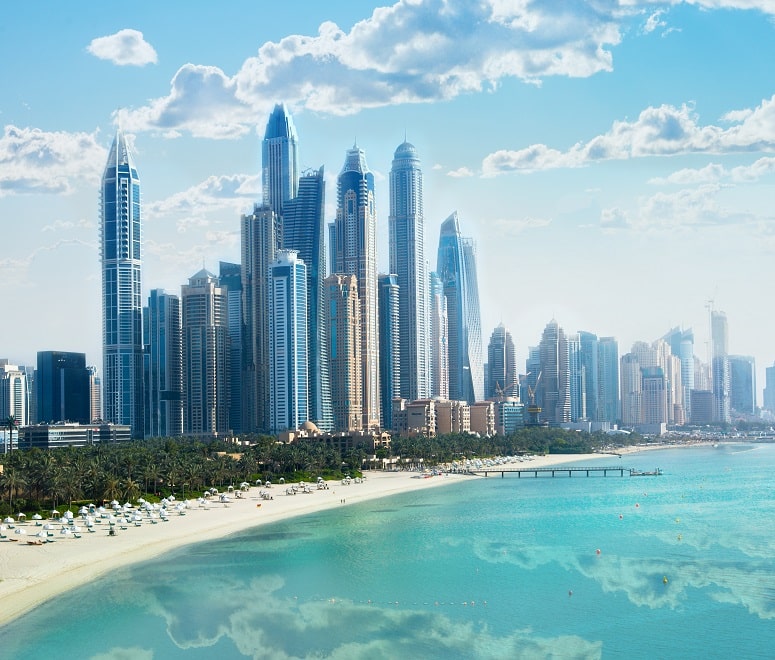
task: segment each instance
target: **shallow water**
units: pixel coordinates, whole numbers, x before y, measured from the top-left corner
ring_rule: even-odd
[[[531,657],[770,658],[775,647],[775,445],[724,445],[712,447],[647,452],[634,456],[600,458],[591,464],[664,469],[661,477],[606,477],[476,478],[443,487],[395,496],[260,527],[225,539],[192,546],[158,560],[126,568],[51,601],[0,630],[0,656],[12,658],[371,658],[504,658]]]

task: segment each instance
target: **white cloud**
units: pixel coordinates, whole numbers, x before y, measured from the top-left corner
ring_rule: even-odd
[[[454,178],[465,178],[474,176],[475,173],[468,167],[461,167],[457,169],[447,172],[447,176]]]
[[[258,201],[260,189],[260,176],[242,175],[213,175],[196,185],[163,200],[147,203],[144,208],[149,219],[153,221],[165,217],[181,217],[189,223],[214,212],[222,212],[231,218],[251,210],[253,202]]]
[[[727,113],[723,119],[734,124],[726,129],[715,125],[702,126],[690,105],[678,107],[667,105],[645,108],[634,122],[616,121],[608,132],[583,143],[578,143],[566,151],[560,151],[543,144],[535,144],[519,150],[499,150],[488,155],[483,159],[482,171],[485,176],[493,176],[512,171],[526,172],[549,169],[581,167],[593,162],[607,160],[622,160],[641,157],[676,155],[695,153],[732,153],[775,150],[775,95],[754,109]]]
[[[126,65],[143,66],[147,64],[157,62],[157,54],[153,47],[144,39],[143,33],[133,29],[123,29],[114,34],[93,39],[87,48],[88,52],[100,59],[108,60],[117,65]]]
[[[68,221],[56,220],[52,223],[44,226],[40,231],[47,232],[56,232],[63,231],[68,232],[74,229],[83,229],[96,230],[96,223],[85,219],[81,219],[77,221]]]
[[[685,168],[672,173],[668,176],[651,179],[649,183],[656,185],[674,184],[687,185],[717,182],[726,180],[737,183],[744,183],[755,182],[766,176],[775,174],[775,157],[763,157],[748,165],[739,166],[728,169],[717,163],[710,163],[706,166],[698,169],[690,168]]]
[[[225,138],[243,135],[277,99],[284,99],[292,108],[336,115],[354,114],[365,108],[399,104],[437,101],[496,87],[506,77],[534,83],[548,76],[584,77],[613,69],[610,47],[619,43],[622,11],[614,7],[590,9],[586,3],[559,3],[548,9],[527,4],[516,12],[509,4],[496,0],[476,4],[460,0],[402,0],[391,6],[378,8],[346,32],[330,21],[320,25],[316,36],[290,35],[276,42],[265,42],[232,78],[216,67],[187,64],[173,78],[170,94],[138,109],[124,112],[124,126],[130,130],[156,130],[169,136],[185,130],[200,136]]]
[[[46,132],[36,128],[21,128],[7,124],[0,139],[0,196],[27,193],[47,193],[60,194],[72,192],[76,184],[84,183],[96,187],[108,153],[97,141],[97,132],[91,133]]]
[[[492,228],[494,235],[499,236],[512,236],[520,234],[527,230],[545,227],[551,224],[551,220],[546,218],[526,217],[518,219],[497,219],[488,223],[488,227]]]

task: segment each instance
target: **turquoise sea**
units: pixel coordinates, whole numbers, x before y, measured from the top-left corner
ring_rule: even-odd
[[[45,604],[0,630],[0,658],[93,658],[97,659],[364,658],[772,658],[775,654],[775,445],[724,444],[718,447],[652,451],[632,456],[599,458],[592,465],[620,464],[645,470],[663,468],[660,477],[461,478],[444,487],[404,494],[261,527],[222,540],[194,545],[159,559],[127,567]]]

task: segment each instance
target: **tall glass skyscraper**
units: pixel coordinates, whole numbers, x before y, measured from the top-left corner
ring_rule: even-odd
[[[267,206],[256,206],[251,215],[242,215],[241,222],[242,310],[245,330],[243,346],[242,391],[242,407],[243,430],[247,432],[269,431],[269,367],[268,284],[269,268],[279,247],[277,243],[278,223],[276,214]]]
[[[612,423],[617,421],[620,415],[619,370],[618,343],[614,337],[600,337],[598,345],[598,372],[599,394],[598,403],[599,421]]]
[[[430,354],[429,285],[424,248],[423,182],[418,155],[414,146],[405,140],[395,151],[390,174],[390,213],[389,218],[390,272],[396,275],[398,287],[400,352],[401,358],[400,397],[411,400],[427,398],[430,393]]]
[[[325,240],[325,193],[324,170],[322,166],[316,171],[305,172],[299,180],[297,196],[284,204],[283,219],[283,248],[297,251],[300,259],[306,264],[308,317],[308,357],[309,361],[308,376],[309,389],[308,396],[308,416],[321,430],[332,430],[331,399],[328,366],[328,356],[324,299],[324,281],[326,273]]]
[[[393,429],[392,403],[393,399],[401,396],[401,376],[403,370],[399,331],[400,325],[400,292],[396,275],[392,274],[379,275],[379,339],[380,361],[381,423],[383,429]]]
[[[279,216],[283,215],[285,202],[296,197],[299,176],[298,155],[298,139],[293,121],[285,104],[277,104],[270,115],[262,144],[262,170],[263,204],[271,208]]]
[[[211,272],[203,269],[190,277],[188,285],[182,286],[182,329],[184,416],[184,433],[205,435],[226,433],[229,429],[229,346],[227,300],[226,290],[220,286],[218,278]]]
[[[720,311],[711,311],[711,335],[712,355],[711,372],[714,407],[714,421],[724,423],[730,422],[730,370],[728,356],[728,326],[726,314]]]
[[[101,241],[103,336],[103,410],[106,421],[130,426],[133,438],[142,438],[144,430],[143,415],[144,401],[143,388],[142,288],[141,221],[140,182],[133,158],[128,148],[124,134],[119,130],[114,139],[103,175],[101,189]]]
[[[492,332],[488,346],[488,376],[485,394],[488,399],[495,398],[500,395],[519,398],[518,376],[516,366],[516,352],[512,336],[509,330],[501,323]]]
[[[37,369],[35,381],[37,396],[38,421],[47,423],[70,422],[89,424],[91,411],[89,385],[89,374],[86,364],[86,356],[82,353],[55,351],[38,351],[37,356]]]
[[[270,267],[269,286],[269,325],[270,339],[269,343],[270,387],[270,429],[272,433],[299,428],[308,418],[308,387],[307,322],[308,316],[306,267],[296,251],[280,250]]]
[[[227,298],[227,316],[228,320],[230,379],[229,385],[230,393],[229,428],[235,432],[243,431],[242,400],[242,373],[244,334],[243,329],[242,298],[241,264],[220,261],[219,266],[219,279],[221,287],[225,289]]]
[[[448,399],[449,383],[448,356],[448,324],[447,307],[443,284],[436,271],[430,273],[430,374],[430,396]]]
[[[183,429],[182,370],[182,344],[180,298],[176,295],[167,293],[161,289],[152,289],[143,316],[146,347],[146,372],[145,394],[146,398],[145,423],[145,437],[173,437],[182,435]]]
[[[453,212],[441,225],[436,271],[441,278],[447,303],[448,327],[449,398],[453,400],[463,400],[473,403],[484,399],[484,369],[482,355],[480,308],[475,256],[473,242],[461,236],[457,212]]]
[[[538,384],[536,396],[538,405],[542,407],[543,419],[553,425],[565,423],[571,421],[571,403],[569,349],[567,338],[563,330],[554,319],[544,329],[539,347],[540,370],[541,380]]]
[[[367,166],[364,151],[355,146],[347,152],[344,166],[338,178],[338,199],[334,236],[335,261],[332,270],[339,274],[353,274],[357,277],[358,292],[361,309],[361,327],[362,411],[364,429],[377,429],[380,424],[377,263],[376,239],[377,225],[374,190],[374,178]]]
[[[598,352],[598,337],[593,333],[585,331],[579,331],[580,351],[580,359],[583,376],[586,419],[592,422],[602,421],[600,418],[598,405],[599,395]]]

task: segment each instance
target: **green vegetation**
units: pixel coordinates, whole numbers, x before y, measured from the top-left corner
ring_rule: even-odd
[[[251,447],[239,447],[220,441],[207,442],[182,438],[151,439],[132,443],[51,450],[17,450],[5,455],[0,480],[0,516],[13,515],[19,512],[48,514],[52,510],[76,510],[81,504],[131,500],[142,497],[152,502],[173,494],[178,498],[200,496],[205,488],[215,487],[221,490],[245,481],[252,484],[258,479],[278,482],[281,477],[288,483],[302,481],[314,482],[318,476],[328,479],[340,479],[343,475],[358,476],[367,454],[361,447],[342,454],[318,440],[300,440],[291,444],[281,444],[269,436],[243,437],[251,442]],[[462,457],[508,455],[523,453],[586,453],[611,444],[611,438],[603,434],[590,434],[547,428],[528,428],[507,437],[480,438],[467,434],[449,435],[432,438],[394,438],[391,450],[378,449],[377,458],[398,456],[410,462],[422,461],[427,466],[454,461]],[[638,436],[626,436],[628,443],[640,440]]]

